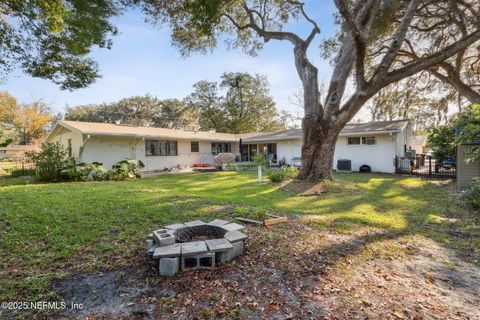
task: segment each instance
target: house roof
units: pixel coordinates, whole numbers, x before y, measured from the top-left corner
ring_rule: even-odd
[[[348,124],[340,131],[340,136],[351,136],[361,134],[379,134],[395,132],[399,132],[408,126],[409,120],[395,120],[393,121],[384,121],[361,123],[356,123]],[[302,139],[302,129],[288,129],[290,130],[285,130],[260,134],[255,135],[244,139],[245,143],[251,142],[270,141],[275,141],[297,139]]]
[[[242,138],[243,142],[273,141],[296,139],[302,139],[302,129],[293,129],[262,133],[231,134],[227,133],[220,133],[209,131],[191,131],[175,129],[122,125],[103,123],[72,121],[59,121],[46,140],[60,127],[64,127],[68,129],[84,135],[101,136],[127,137],[140,138],[157,138],[187,140],[219,141],[222,142],[234,142]],[[404,129],[408,125],[409,120],[398,120],[394,121],[386,121],[362,123],[349,124],[342,130],[340,134],[345,136],[359,134],[376,134],[394,132],[398,132]]]
[[[5,147],[0,147],[0,151],[36,151],[40,150],[40,147],[36,145],[19,145],[11,144]]]
[[[175,129],[171,129],[151,127],[134,126],[120,125],[104,123],[69,121],[59,121],[54,129],[49,136],[53,133],[58,126],[61,126],[85,135],[128,137],[139,138],[155,138],[195,140],[221,141],[230,142],[236,141],[240,139],[240,135],[224,133],[218,133],[210,131],[191,131]]]

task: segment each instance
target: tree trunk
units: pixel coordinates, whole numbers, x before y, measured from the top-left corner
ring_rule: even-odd
[[[302,149],[302,167],[298,178],[304,180],[312,180],[333,179],[333,175],[334,153],[339,130],[331,128],[324,124],[322,125],[313,121],[309,121],[306,119],[303,123],[303,131],[304,133]]]

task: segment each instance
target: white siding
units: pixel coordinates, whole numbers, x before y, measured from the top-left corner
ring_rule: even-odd
[[[288,140],[275,142],[277,143],[277,159],[280,160],[284,159],[287,164],[291,164],[292,158],[301,156],[301,152],[302,144],[301,140],[296,139],[298,140]]]
[[[391,135],[384,134],[382,135],[376,135],[376,145],[347,145],[347,137],[341,136],[338,138],[335,150],[334,159],[334,169],[336,169],[337,160],[342,159],[348,159],[352,161],[352,171],[358,171],[360,166],[365,164],[370,166],[373,172],[382,172],[393,173],[394,169],[395,145],[394,141],[395,135]],[[277,155],[278,159],[285,158],[286,163],[290,164],[293,157],[301,157],[301,140],[288,140],[286,141],[277,141]],[[367,136],[372,136],[371,134]]]
[[[338,138],[335,150],[334,159],[334,168],[336,168],[337,160],[342,159],[347,159],[352,161],[352,171],[358,171],[361,165],[370,165],[372,172],[379,172],[394,173],[394,160],[395,154],[393,136],[384,134],[384,135],[376,135],[376,145],[366,145],[362,144],[358,145],[347,145],[347,137],[341,136]]]
[[[81,134],[64,128],[59,128],[58,132],[48,138],[45,142],[52,143],[58,143],[62,145],[66,150],[68,146],[68,140],[71,139],[72,145],[72,157],[77,161],[79,161],[80,149],[83,142],[83,138]]]
[[[110,169],[116,163],[122,160],[129,159],[134,159],[142,161],[145,165],[142,171],[161,170],[166,168],[185,167],[189,167],[196,163],[213,163],[213,156],[211,153],[211,141],[199,141],[199,152],[191,152],[191,141],[183,140],[177,140],[177,156],[145,156],[145,140],[141,139],[125,138],[97,137],[91,137],[85,145],[83,154],[82,161],[90,163],[95,161],[103,163],[105,169]],[[232,153],[238,154],[238,143],[232,143]]]
[[[97,137],[93,136],[88,139],[84,145],[81,161],[86,163],[97,162],[103,163],[103,167],[110,171],[113,165],[120,161],[127,159],[135,159],[136,153],[135,151],[137,144],[135,139],[107,137]]]

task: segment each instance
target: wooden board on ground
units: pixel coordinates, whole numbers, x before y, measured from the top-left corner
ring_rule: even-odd
[[[263,220],[263,221],[247,218],[240,217],[236,217],[236,220],[243,222],[256,224],[260,224],[265,226],[269,226],[281,223],[285,223],[288,222],[288,218],[286,216],[282,217],[270,214],[267,215],[274,218]]]
[[[288,218],[285,216],[283,217],[274,218],[270,219],[264,220],[264,226],[268,226],[281,223],[284,223],[288,222]]]
[[[236,220],[243,222],[258,224],[263,224],[263,222],[258,220],[251,219],[239,217],[236,217]]]

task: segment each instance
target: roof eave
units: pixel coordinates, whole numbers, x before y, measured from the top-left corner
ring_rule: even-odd
[[[226,138],[213,138],[191,137],[176,137],[164,135],[152,135],[136,134],[114,133],[110,133],[88,132],[83,132],[83,134],[93,136],[107,137],[124,138],[148,139],[171,139],[191,141],[191,140],[196,141],[214,141],[231,142],[235,142],[239,139],[233,138],[230,139]]]
[[[340,133],[339,136],[349,136],[368,135],[375,135],[384,134],[397,133],[401,131],[400,129],[394,129],[392,130],[371,131],[362,131],[352,132]]]

